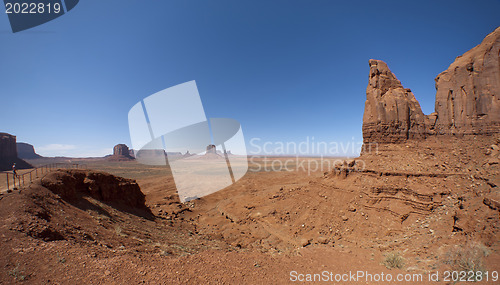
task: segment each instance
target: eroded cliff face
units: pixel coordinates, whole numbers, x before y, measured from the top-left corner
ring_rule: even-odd
[[[0,133],[0,159],[10,159],[17,158],[16,139],[16,137],[12,135],[5,133]]]
[[[363,120],[363,137],[364,143],[400,143],[409,140],[420,140],[433,135],[490,135],[500,133],[500,27],[488,35],[483,42],[455,60],[448,69],[437,76],[436,81],[436,101],[435,112],[429,115],[424,115],[418,103],[410,89],[405,89],[397,78],[390,70],[385,62],[371,59],[369,63],[370,67],[369,82],[366,92],[367,96]]]
[[[18,157],[16,142],[16,137],[10,134],[4,133],[0,133],[0,171],[7,171],[12,170],[12,165],[16,162],[16,169],[22,169],[31,168],[32,166],[23,160]]]
[[[494,32],[488,35],[483,42],[455,60],[448,69],[437,76],[435,80],[437,93],[435,109],[437,117],[434,125],[431,120],[429,126],[431,130],[438,134],[490,134],[499,132],[500,121],[500,28],[497,28]]]
[[[34,159],[41,158],[41,156],[36,153],[33,145],[26,143],[21,143],[23,142],[15,144],[17,145],[17,154],[19,158],[24,159]]]
[[[369,60],[370,68],[369,83],[366,91],[367,95],[363,120],[363,136],[365,142],[381,142],[396,143],[404,141],[408,139],[421,139],[425,137],[425,129],[424,125],[425,117],[418,103],[410,89],[403,88],[402,84],[390,70],[384,61],[376,60]]]
[[[112,161],[125,161],[135,159],[130,155],[130,151],[127,145],[123,144],[117,144],[119,145],[115,145],[113,149],[113,155],[112,155],[106,158],[109,160]]]

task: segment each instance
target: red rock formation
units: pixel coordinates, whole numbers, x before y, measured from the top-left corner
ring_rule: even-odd
[[[16,141],[16,137],[12,135],[5,133],[0,133],[0,159],[13,158],[17,158]]]
[[[410,89],[404,89],[401,83],[389,69],[384,61],[376,60],[369,60],[370,70],[369,83],[366,91],[367,95],[363,120],[363,137],[365,143],[377,142],[378,143],[396,143],[404,141],[408,139],[421,139],[425,137],[425,129],[424,125],[425,117],[421,110],[420,106]]]
[[[80,195],[87,196],[106,202],[116,203],[121,205],[141,208],[145,208],[145,196],[141,191],[136,181],[129,179],[114,176],[108,173],[84,170],[76,170],[60,170],[47,174],[41,181],[41,185],[64,198],[70,201],[77,199]]]
[[[130,151],[127,145],[123,144],[119,144],[113,147],[113,155],[107,157],[108,160],[113,161],[125,161],[132,160],[135,158],[130,155]]]
[[[32,166],[23,160],[18,158],[17,152],[16,141],[16,136],[11,135],[6,133],[0,133],[0,171],[7,171],[12,170],[12,165],[16,162],[16,168],[21,169],[32,168]]]
[[[460,56],[451,64],[447,70],[439,74],[435,79],[437,92],[435,109],[437,116],[437,121],[430,120],[430,128],[438,134],[486,134],[499,133],[500,127],[500,27],[485,38],[482,43]]]
[[[115,146],[113,151],[113,155],[118,156],[120,155],[125,156],[129,156],[130,154],[128,146],[124,144],[119,144]]]
[[[500,27],[488,35],[483,42],[455,60],[448,69],[437,76],[436,81],[437,88],[435,113],[425,116],[422,112],[419,104],[410,90],[405,88],[382,60],[369,60],[370,70],[369,81],[363,119],[363,137],[364,143],[399,143],[408,140],[417,140],[424,139],[430,135],[488,135],[500,133]]]

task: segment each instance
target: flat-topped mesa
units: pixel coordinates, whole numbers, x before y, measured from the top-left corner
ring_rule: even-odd
[[[132,160],[135,158],[130,155],[130,151],[127,145],[123,144],[117,144],[119,145],[115,145],[113,149],[113,155],[108,156],[107,159],[107,160],[114,161],[123,161]]]
[[[373,59],[369,61],[370,69],[369,82],[366,92],[367,98],[365,103],[365,107],[363,119],[363,135],[364,143],[397,143],[405,141],[408,139],[421,139],[425,138],[425,117],[418,103],[410,89],[405,89],[397,78],[390,70],[385,62]]]
[[[18,157],[22,159],[35,159],[42,158],[42,156],[41,156],[36,153],[33,145],[26,143],[19,142],[16,144]]]
[[[434,133],[447,135],[452,134],[465,135],[489,134],[500,133],[500,27],[493,32],[486,36],[482,43],[468,51],[464,55],[457,57],[447,70],[439,74],[435,79],[437,91],[435,109],[438,118],[429,122],[429,127]]]
[[[492,135],[500,133],[500,27],[485,38],[481,44],[475,47],[456,59],[447,70],[438,75],[436,79],[436,97],[435,112],[429,115],[424,115],[418,102],[415,98],[410,89],[405,89],[400,82],[383,61],[377,60],[369,60],[370,70],[363,120],[363,140],[365,144],[378,143],[401,143],[411,140],[420,140],[432,135],[452,136],[457,135]]]

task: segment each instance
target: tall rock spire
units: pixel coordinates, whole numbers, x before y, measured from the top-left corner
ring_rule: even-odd
[[[424,125],[425,117],[418,103],[410,89],[405,89],[397,78],[390,70],[385,62],[373,59],[369,61],[370,69],[369,82],[366,92],[367,98],[365,104],[365,109],[363,119],[363,134],[364,142],[391,143],[396,143],[404,141],[408,139],[421,139],[425,138],[425,130]]]
[[[438,75],[436,79],[436,99],[435,112],[429,115],[424,115],[418,103],[410,89],[405,89],[384,61],[369,59],[370,69],[363,120],[363,137],[364,143],[400,143],[409,140],[419,140],[431,135],[490,135],[500,133],[500,27],[485,38],[482,43],[456,59],[447,70]]]

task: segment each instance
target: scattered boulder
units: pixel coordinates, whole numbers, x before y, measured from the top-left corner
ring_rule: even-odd
[[[500,202],[497,201],[489,198],[484,198],[483,201],[483,203],[493,210],[495,210],[500,211]]]
[[[329,240],[328,238],[321,236],[317,238],[317,242],[320,244],[328,244]]]

